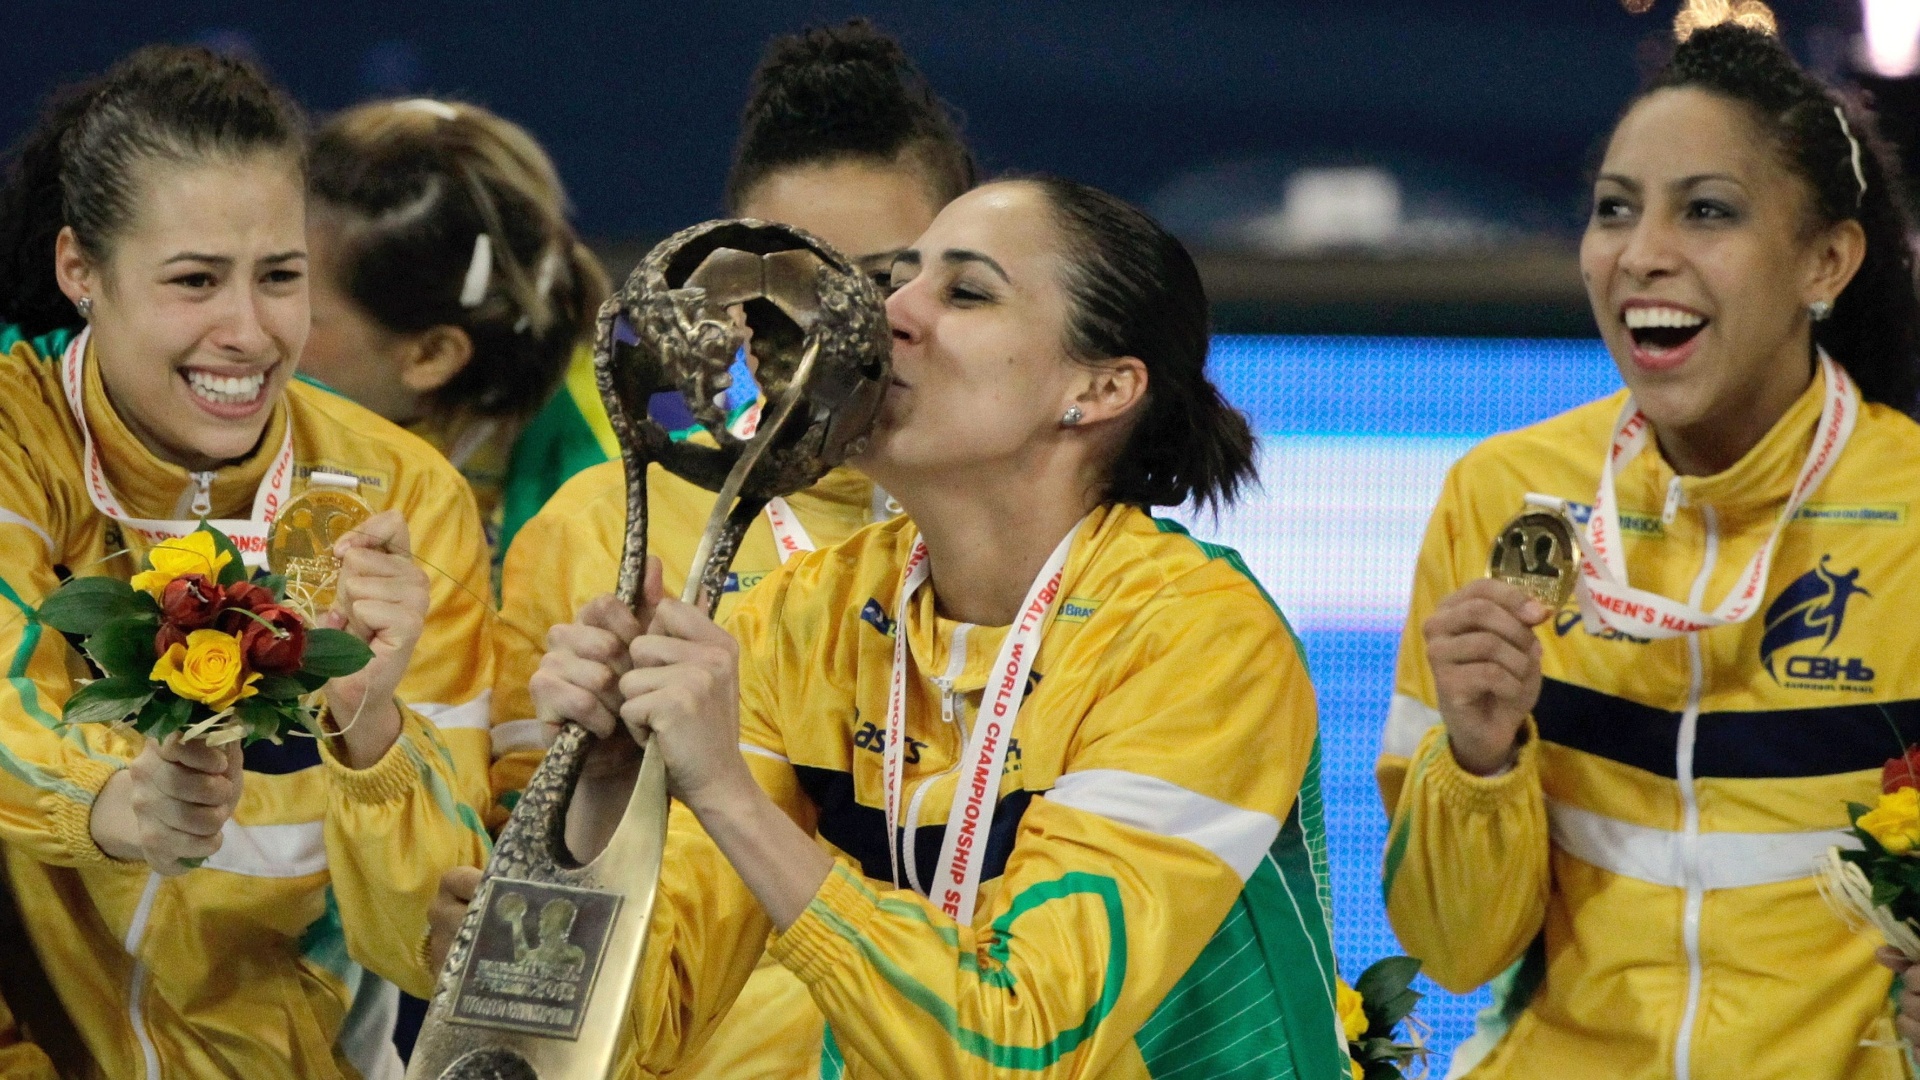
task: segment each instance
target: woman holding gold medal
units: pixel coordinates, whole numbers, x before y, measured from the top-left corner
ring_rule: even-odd
[[[1920,487],[1920,430],[1908,417],[1920,377],[1920,325],[1899,183],[1865,115],[1801,71],[1778,42],[1765,8],[1747,1],[1730,24],[1683,12],[1676,55],[1618,121],[1599,168],[1580,260],[1598,325],[1627,390],[1474,449],[1449,473],[1420,558],[1378,776],[1392,819],[1384,875],[1389,916],[1402,941],[1441,985],[1462,992],[1496,979],[1496,1004],[1453,1062],[1453,1075],[1850,1078],[1907,1076],[1889,1018],[1888,973],[1874,964],[1874,941],[1849,929],[1816,892],[1814,861],[1841,838],[1849,801],[1873,803],[1882,764],[1920,734],[1920,641],[1906,607],[1920,589],[1908,504]],[[1578,573],[1578,608],[1554,611]],[[1546,520],[1503,526],[1524,509]],[[1556,575],[1564,591],[1536,600]],[[1564,540],[1579,538],[1577,572]]]
[[[944,204],[974,184],[973,161],[947,110],[897,43],[863,21],[774,39],[754,79],[726,192],[729,213],[800,226],[849,255],[862,269],[885,278],[895,253],[924,231]],[[583,604],[605,593],[616,578],[626,527],[625,466],[618,460],[582,471],[527,525],[505,564],[493,732],[494,822],[502,821],[542,756],[552,730],[537,720],[527,689],[551,627],[572,622]],[[675,1073],[682,1077],[810,1076],[819,1062],[823,1022],[798,979],[770,960],[754,976],[703,1052]],[[717,614],[724,620],[748,589],[796,553],[840,542],[871,522],[891,515],[884,495],[855,470],[843,466],[811,488],[772,505],[745,536]],[[670,591],[679,592],[715,495],[656,467],[648,478],[651,543],[662,554]],[[450,875],[448,902],[470,899],[479,875],[459,870]]]
[[[13,892],[43,968],[99,1073],[117,1077],[339,1077],[395,1075],[390,995],[368,971],[422,993],[431,981],[419,948],[434,883],[446,867],[479,863],[487,844],[473,808],[484,801],[486,700],[491,658],[485,635],[486,552],[471,497],[452,469],[425,445],[336,396],[292,381],[308,325],[303,127],[295,106],[248,65],[198,49],[146,48],[58,102],[20,148],[0,204],[0,313],[7,318],[0,381],[0,643],[13,675],[0,690],[0,833]],[[288,599],[370,644],[373,658],[357,673],[324,683],[323,737],[242,744],[171,736],[159,744],[113,726],[63,722],[63,710],[87,664],[33,614],[66,576],[130,578],[145,560],[167,582],[205,562],[203,520],[230,536],[248,568],[291,571]],[[244,688],[212,685],[217,666],[194,667],[193,644],[167,685],[199,702],[233,702]],[[443,571],[431,582],[415,560]]]
[[[663,599],[657,567],[646,586],[650,624],[605,597],[553,632],[532,692],[543,708],[604,736],[571,803],[567,839],[577,858],[592,857],[620,818],[635,771],[635,738],[663,757],[676,801],[632,1023],[631,1067],[646,1076],[673,1072],[726,1010],[763,951],[796,974],[828,1021],[824,1076],[987,1076],[1348,1075],[1326,914],[1313,693],[1284,620],[1235,557],[1145,513],[1147,506],[1228,501],[1253,474],[1252,433],[1205,377],[1209,309],[1194,265],[1175,239],[1132,207],[1078,183],[1041,179],[989,184],[955,200],[892,266],[893,384],[861,469],[899,498],[907,514],[787,562],[741,601],[724,631],[689,605]]]

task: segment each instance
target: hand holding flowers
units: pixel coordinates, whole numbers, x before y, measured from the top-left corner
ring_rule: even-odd
[[[103,577],[71,579],[48,597],[35,614],[39,623],[84,639],[82,649],[103,677],[82,684],[65,705],[63,722],[120,724],[147,738],[132,766],[111,778],[95,800],[91,830],[102,851],[119,858],[144,858],[162,873],[181,873],[218,848],[220,831],[240,797],[240,746],[261,738],[277,742],[295,728],[321,735],[305,696],[366,669],[374,652],[353,633],[330,627],[310,628],[282,600],[283,583],[271,577],[251,582],[237,550],[224,534],[204,524],[198,532],[160,543],[129,583]]]

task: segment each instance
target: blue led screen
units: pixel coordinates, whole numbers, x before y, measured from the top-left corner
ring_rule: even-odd
[[[1467,448],[1488,435],[1533,423],[1621,388],[1616,369],[1599,341],[1224,336],[1216,338],[1210,365],[1215,383],[1249,416],[1261,442],[1261,487],[1216,521],[1211,515],[1181,514],[1195,534],[1235,547],[1279,603],[1304,643],[1319,702],[1328,829],[1336,913],[1335,942],[1342,972],[1350,982],[1375,959],[1401,951],[1384,916],[1379,873],[1386,826],[1373,775],[1418,546],[1446,470]],[[1430,994],[1417,1013],[1429,1026],[1434,1076],[1443,1076],[1453,1048],[1472,1031],[1474,1014],[1487,1002],[1487,992],[1453,996],[1423,979],[1420,988]]]

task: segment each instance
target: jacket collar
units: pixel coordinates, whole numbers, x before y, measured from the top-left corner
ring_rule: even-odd
[[[86,418],[110,485],[128,513],[141,517],[166,519],[182,515],[192,481],[187,469],[159,458],[130,431],[114,409],[101,380],[99,363],[89,342],[83,396]],[[208,518],[246,517],[251,513],[253,498],[286,432],[288,406],[284,393],[273,408],[259,444],[247,457],[217,469],[211,492],[212,509]]]

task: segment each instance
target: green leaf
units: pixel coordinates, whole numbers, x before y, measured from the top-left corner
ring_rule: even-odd
[[[135,591],[125,582],[106,577],[84,577],[69,580],[44,599],[36,614],[38,621],[63,633],[90,635],[107,623],[116,619],[152,612],[151,599]],[[149,602],[145,605],[139,603],[143,598]]]
[[[177,696],[168,691],[158,691],[148,703],[142,707],[133,725],[143,735],[157,739],[163,739],[168,735],[189,725],[193,717],[195,702]]]
[[[332,678],[350,675],[362,669],[372,659],[372,651],[363,641],[343,630],[321,628],[308,631],[302,670],[306,673]]]
[[[295,714],[297,707],[285,702],[277,703],[256,696],[241,700],[235,707],[235,716],[248,730],[244,741],[248,745],[263,738],[278,744],[285,729],[299,723]]]
[[[219,574],[218,583],[224,586],[246,580],[250,572],[246,566],[236,545],[222,532],[203,520],[198,530],[211,534],[217,550],[227,552],[231,557]]]
[[[1354,984],[1354,988],[1367,1002],[1383,1002],[1396,996],[1407,989],[1421,968],[1421,960],[1406,956],[1391,956],[1382,959],[1367,968]]]
[[[1369,1021],[1368,1035],[1383,1038],[1390,1037],[1395,1027],[1412,1013],[1423,996],[1420,992],[1408,988],[1393,997],[1378,1003],[1369,1002],[1365,1011]]]
[[[291,702],[306,693],[307,689],[301,681],[294,677],[281,675],[266,675],[255,685],[257,692],[256,698],[244,699],[243,703],[261,699],[277,702]]]
[[[71,724],[117,722],[140,711],[154,695],[153,685],[143,679],[106,678],[91,682],[79,688],[69,699],[63,713],[63,720]]]
[[[284,602],[286,597],[286,576],[279,574],[267,574],[259,576],[255,583],[271,592],[276,602]]]
[[[314,674],[303,670],[294,673],[291,677],[297,681],[308,692],[317,691],[326,685],[329,680],[328,676]]]
[[[97,666],[110,676],[148,682],[156,660],[155,625],[144,616],[129,616],[114,620],[97,630],[85,643],[85,651]]]

